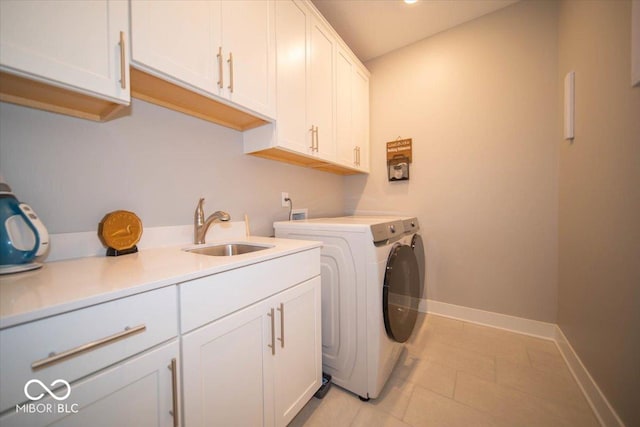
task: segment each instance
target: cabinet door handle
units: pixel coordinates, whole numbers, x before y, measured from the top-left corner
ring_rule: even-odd
[[[224,85],[223,82],[223,62],[222,51],[222,47],[220,46],[217,54],[218,66],[219,78],[217,83],[219,88],[222,89]]]
[[[62,352],[57,354],[53,352],[46,358],[33,362],[31,366],[32,370],[38,370],[74,357],[86,352],[91,351],[103,346],[128,337],[146,330],[146,325],[142,324],[132,328],[127,327],[122,331],[117,333],[79,346]]]
[[[312,132],[311,139],[311,145],[310,147],[313,153],[318,151],[318,126],[313,126],[313,124],[310,130]]]
[[[272,355],[275,355],[275,327],[274,310],[272,307],[267,315],[271,318],[270,323],[271,321],[271,344],[267,344],[272,350]]]
[[[178,389],[177,366],[177,359],[173,358],[170,365],[168,367],[172,372],[172,409],[171,414],[173,418],[173,427],[179,427],[179,417],[178,394]]]
[[[316,138],[315,139],[315,151],[318,152],[319,150],[319,128],[320,127],[316,126],[315,131]]]
[[[314,128],[313,124],[309,130],[311,133],[311,144],[309,148],[313,151],[311,152],[315,151],[315,126]]]
[[[356,148],[357,152],[356,150],[357,157],[356,158],[357,162],[357,166],[360,166],[360,162],[361,158],[360,153],[361,153],[360,148],[358,145]]]
[[[234,76],[233,59],[232,52],[229,53],[229,58],[227,62],[229,63],[230,81],[230,83],[228,87],[231,93],[233,93],[234,89]]]
[[[280,313],[280,319],[281,337],[277,339],[281,342],[281,348],[285,348],[284,329],[284,304],[280,302],[280,305],[278,309],[277,309]]]
[[[125,39],[124,32],[120,30],[120,38],[119,42],[120,54],[120,81],[122,89],[126,89],[126,73],[125,58],[126,60],[125,51]]]
[[[354,150],[354,165],[357,165],[358,163],[357,156],[358,158],[357,153],[357,147],[354,147],[353,152]]]

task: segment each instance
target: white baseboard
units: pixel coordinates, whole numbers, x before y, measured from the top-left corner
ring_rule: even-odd
[[[580,388],[599,421],[602,426],[609,427],[624,427],[624,424],[610,404],[607,398],[602,392],[576,353],[559,326],[556,325],[556,332],[555,341],[558,348]]]
[[[555,340],[555,336],[556,325],[554,324],[497,313],[431,300],[422,299],[420,302],[419,311],[457,319],[469,322],[493,327],[549,340]]]
[[[418,311],[501,329],[554,341],[577,383],[601,425],[605,427],[626,427],[585,367],[565,336],[557,324],[543,322],[465,307],[433,300],[421,299]]]

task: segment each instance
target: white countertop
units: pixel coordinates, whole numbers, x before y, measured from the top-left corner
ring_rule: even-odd
[[[274,247],[250,253],[228,257],[200,255],[186,252],[181,249],[192,245],[185,245],[161,248],[143,249],[137,253],[118,257],[91,257],[46,263],[41,269],[29,272],[0,276],[0,329],[30,321],[154,289],[233,269],[321,246],[320,242],[251,236],[247,238],[236,239],[232,242],[248,242],[258,244],[274,245]],[[212,242],[202,246],[216,244]]]

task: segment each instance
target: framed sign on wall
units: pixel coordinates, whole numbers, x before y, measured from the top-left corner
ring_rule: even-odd
[[[412,161],[412,139],[398,139],[387,143],[387,158],[388,180],[391,181],[400,181],[409,180],[410,174],[410,164]]]

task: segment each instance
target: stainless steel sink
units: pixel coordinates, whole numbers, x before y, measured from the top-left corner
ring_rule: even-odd
[[[223,244],[210,246],[185,249],[185,251],[193,253],[211,256],[231,256],[244,254],[268,249],[274,247],[271,245],[258,245],[243,243],[232,243],[228,244]]]

